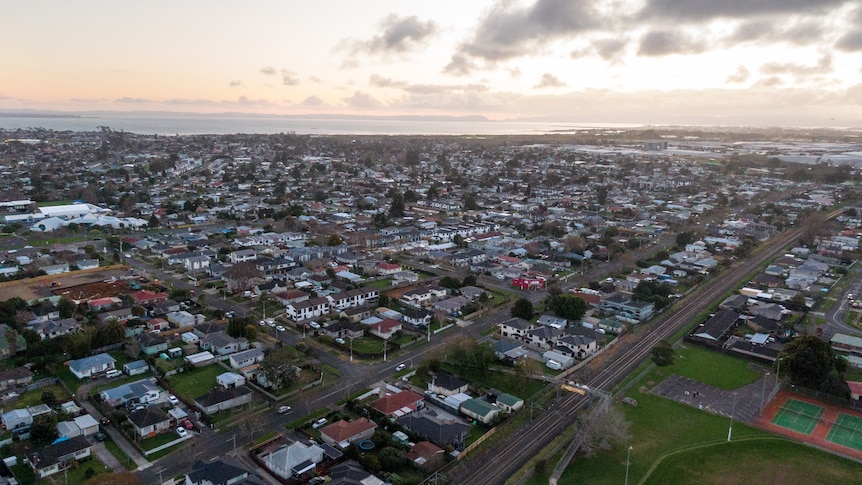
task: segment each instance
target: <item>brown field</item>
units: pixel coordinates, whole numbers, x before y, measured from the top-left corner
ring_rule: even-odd
[[[0,301],[4,301],[17,296],[27,301],[68,293],[69,298],[78,299],[79,294],[85,290],[84,296],[95,297],[95,293],[90,294],[89,291],[109,291],[104,281],[113,277],[118,277],[128,272],[128,267],[118,265],[92,270],[76,271],[60,275],[46,275],[28,279],[11,281],[0,283]],[[118,293],[99,294],[99,297],[114,296]],[[90,289],[86,287],[92,284],[97,285]],[[124,286],[124,291],[127,291],[128,286]]]

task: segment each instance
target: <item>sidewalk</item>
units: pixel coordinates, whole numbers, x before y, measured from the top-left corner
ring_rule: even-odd
[[[121,450],[140,468],[145,468],[151,465],[131,443],[116,429],[112,426],[99,426],[103,431],[108,434]],[[104,417],[87,398],[88,390],[93,387],[96,383],[88,383],[79,387],[75,396],[77,400],[85,410],[97,420],[101,421]]]

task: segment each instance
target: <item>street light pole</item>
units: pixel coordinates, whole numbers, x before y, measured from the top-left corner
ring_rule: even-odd
[[[733,422],[735,413],[735,409],[737,393],[735,391],[733,394],[734,397],[729,427],[727,441],[729,442],[731,441],[732,429]]]
[[[760,412],[762,415],[765,399],[765,391],[766,383],[770,374],[768,371],[764,377],[764,379],[762,389],[761,401],[760,406]]]
[[[630,458],[632,449],[632,445],[628,447],[627,455],[626,468],[625,481],[625,485],[629,484],[628,483],[630,461]]]

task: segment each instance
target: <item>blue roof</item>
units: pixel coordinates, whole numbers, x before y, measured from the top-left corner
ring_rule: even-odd
[[[72,361],[69,364],[70,369],[80,371],[102,366],[102,365],[116,362],[116,360],[106,353],[99,354]]]

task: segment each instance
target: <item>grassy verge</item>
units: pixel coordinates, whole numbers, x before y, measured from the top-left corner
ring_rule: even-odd
[[[676,374],[727,390],[732,390],[753,383],[762,375],[750,367],[751,362],[740,358],[715,352],[693,345],[686,345],[676,350],[676,356],[672,365],[664,367],[656,367],[647,374],[644,380],[649,386],[651,382],[660,382],[672,374]]]

